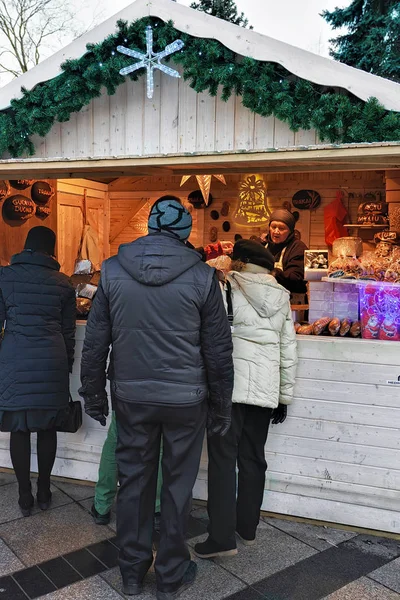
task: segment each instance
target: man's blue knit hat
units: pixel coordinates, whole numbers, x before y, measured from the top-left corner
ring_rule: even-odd
[[[151,209],[148,221],[148,227],[149,233],[164,231],[174,234],[180,240],[185,241],[189,238],[192,227],[192,219],[191,215],[188,211],[181,203],[178,198],[171,196],[164,196],[155,202]]]

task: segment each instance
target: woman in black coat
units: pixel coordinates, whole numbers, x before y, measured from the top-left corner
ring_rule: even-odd
[[[291,295],[298,294],[304,295],[307,291],[306,284],[304,280],[304,252],[308,247],[300,240],[296,239],[295,232],[295,227],[296,221],[294,216],[288,211],[284,209],[277,209],[270,215],[269,232],[262,237],[262,243],[273,254],[275,261],[275,266],[274,275],[277,281],[291,293]]]
[[[37,432],[38,481],[37,486],[37,499],[39,507],[43,510],[47,509],[51,501],[50,476],[55,460],[57,441],[56,429],[65,418],[69,400],[69,374],[72,370],[75,339],[75,293],[66,275],[59,273],[60,265],[54,258],[56,236],[53,231],[45,227],[35,227],[28,232],[23,252],[12,257],[10,266],[0,268],[0,328],[4,327],[3,339],[0,343],[0,431],[10,432],[10,449],[11,459],[19,485],[19,505],[24,516],[29,516],[34,503],[30,479],[30,432]]]

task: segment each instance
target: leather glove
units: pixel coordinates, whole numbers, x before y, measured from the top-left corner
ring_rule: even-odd
[[[286,420],[287,416],[287,405],[282,404],[278,404],[277,408],[273,410],[271,418],[272,422],[272,424],[278,424],[282,423]]]
[[[107,425],[106,424],[106,418],[109,414],[109,410],[107,394],[104,392],[99,394],[84,396],[84,405],[85,413],[92,418],[97,421],[103,426]]]
[[[231,418],[230,409],[228,414],[217,414],[210,408],[207,415],[207,433],[208,437],[215,435],[223,436],[227,433],[230,428],[231,424]]]

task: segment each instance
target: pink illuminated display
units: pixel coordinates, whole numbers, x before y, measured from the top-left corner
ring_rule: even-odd
[[[369,284],[359,286],[360,309],[362,332],[363,339],[376,339],[383,340],[400,341],[400,285],[391,285],[387,283],[367,283]]]

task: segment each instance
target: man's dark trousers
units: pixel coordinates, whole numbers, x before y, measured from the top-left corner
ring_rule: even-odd
[[[173,593],[179,584],[189,564],[190,554],[185,541],[185,535],[192,491],[198,472],[205,430],[207,406],[205,402],[192,405],[157,405],[123,402],[118,399],[115,405],[118,439],[116,454],[119,474],[120,487],[117,504],[117,534],[120,551],[119,563],[124,584],[136,584],[142,581],[153,561],[152,546],[153,522],[161,435],[163,439],[161,514],[160,541],[155,564],[158,590]]]

